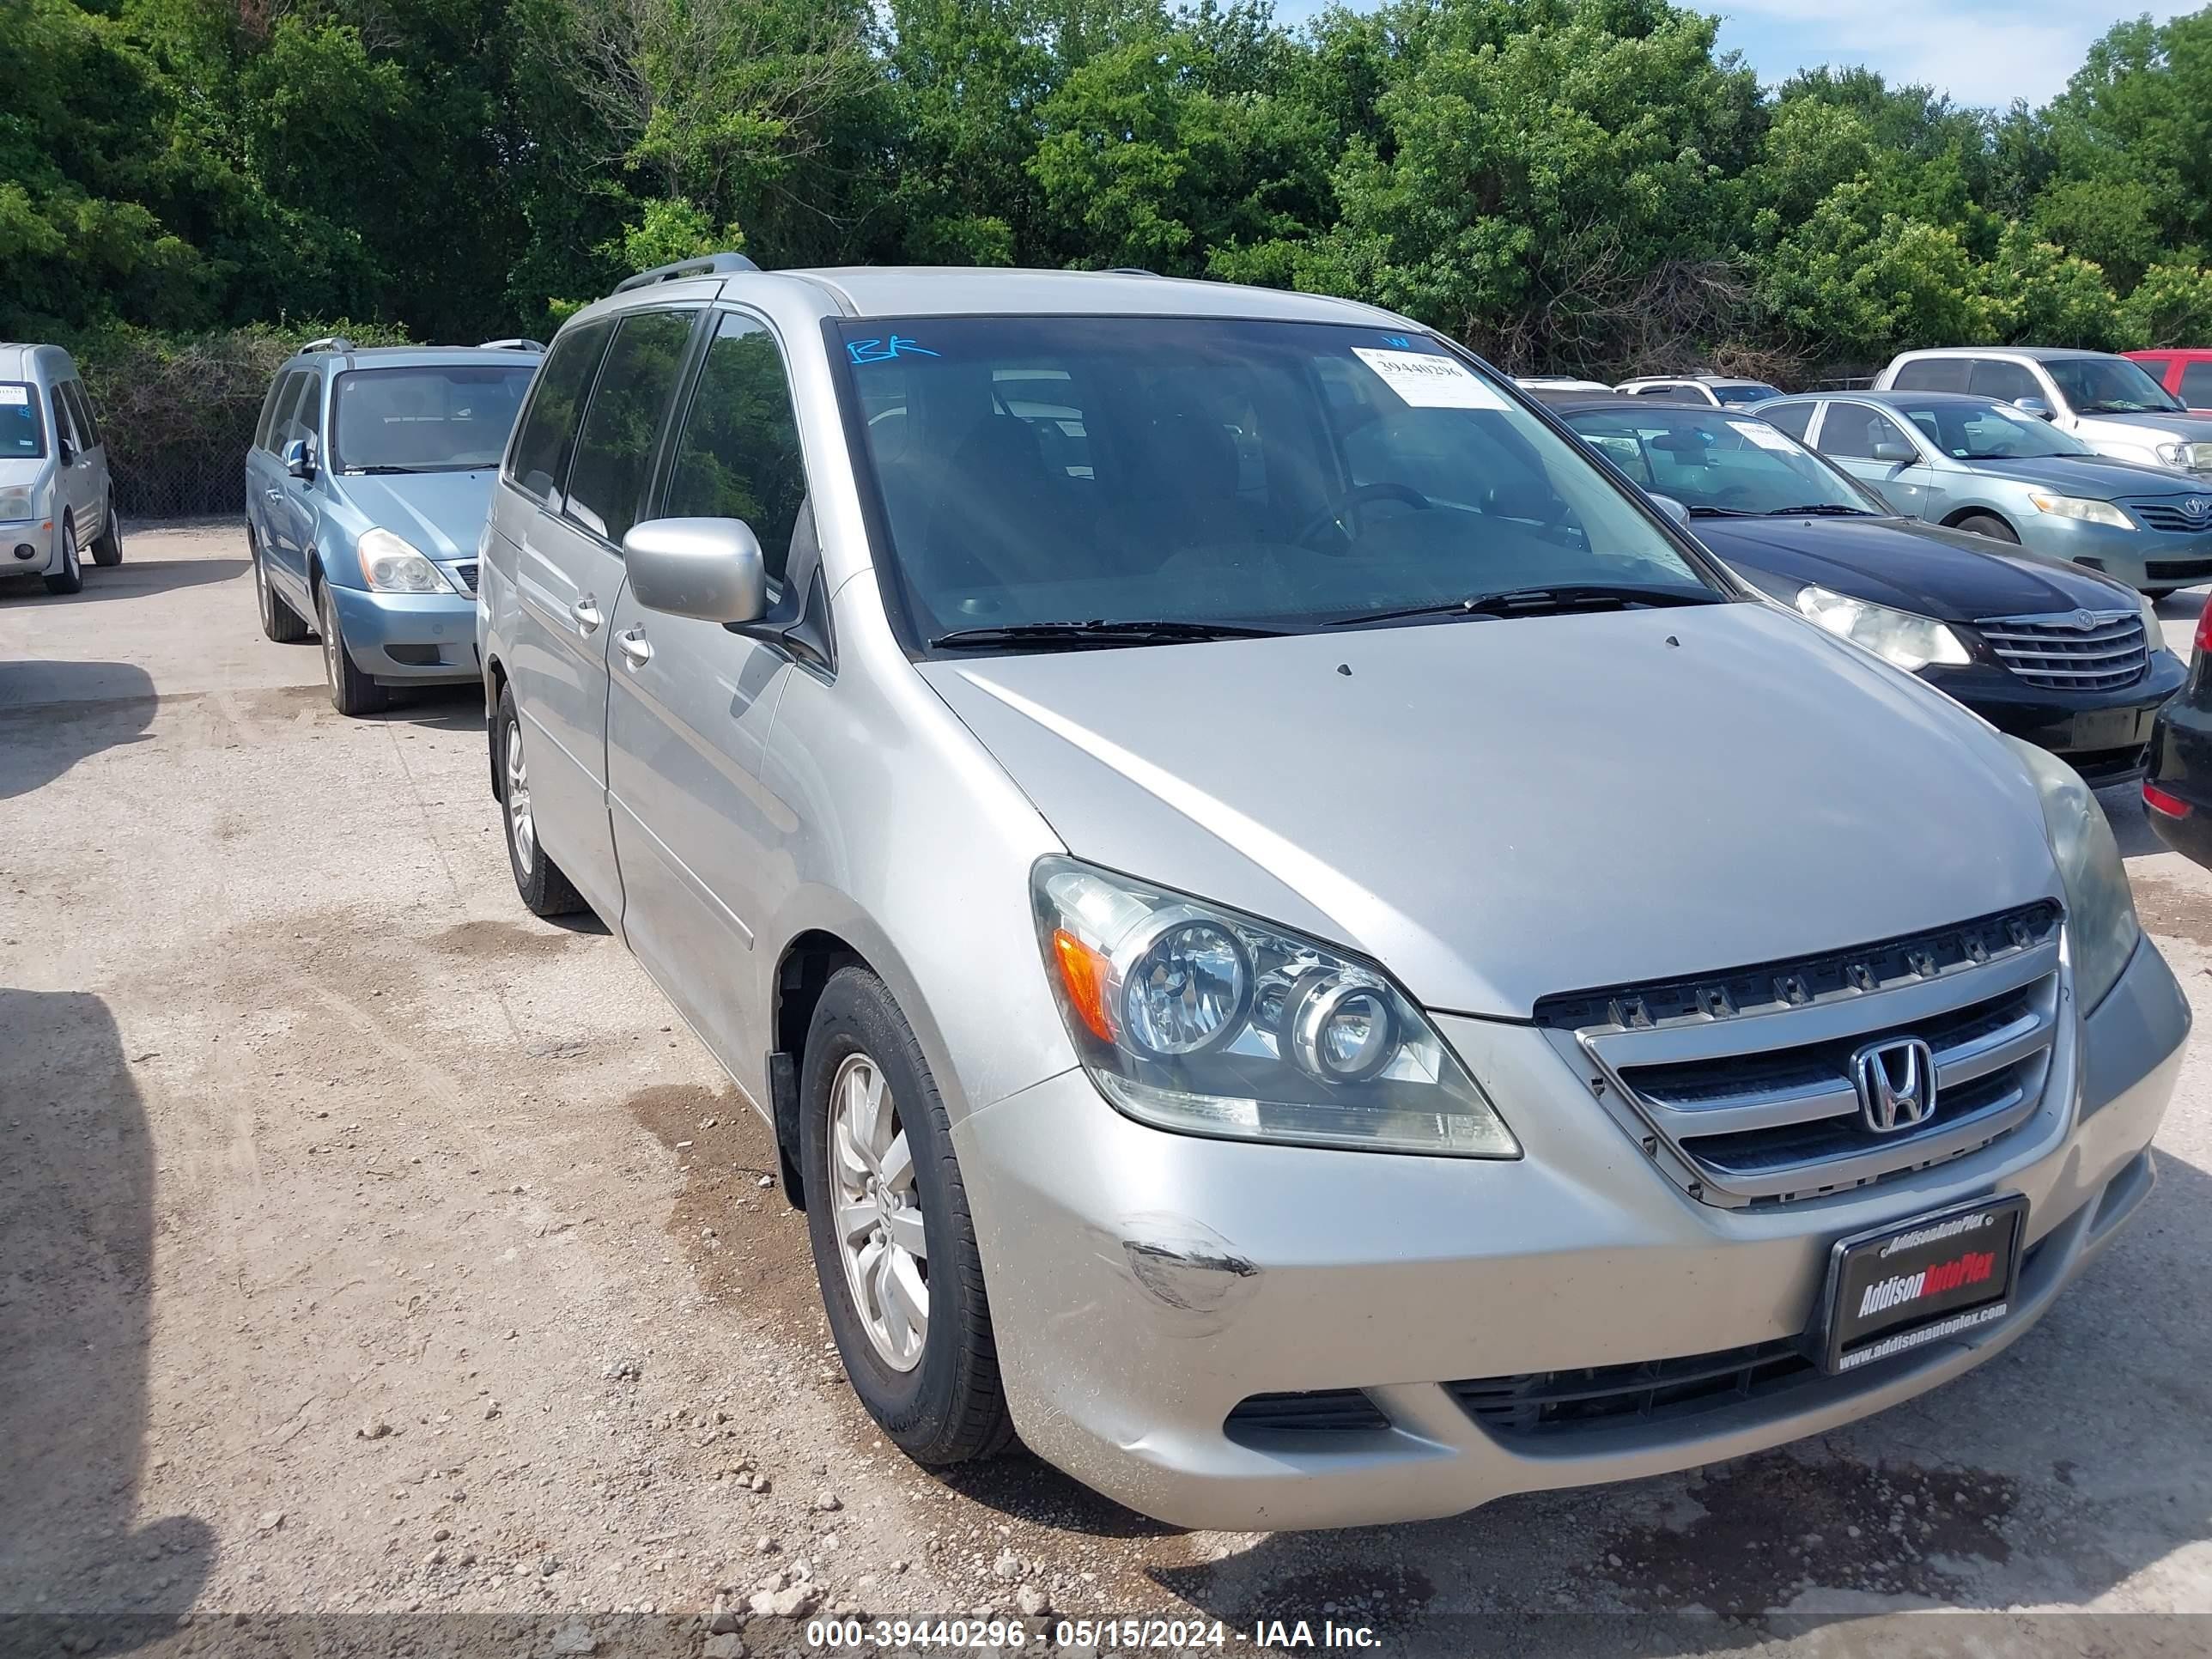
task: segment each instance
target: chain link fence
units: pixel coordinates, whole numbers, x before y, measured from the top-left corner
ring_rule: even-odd
[[[404,343],[404,335],[388,327],[342,324],[246,328],[182,337],[134,330],[106,331],[67,341],[99,410],[118,511],[127,519],[150,520],[243,514],[245,501],[244,465],[266,392],[277,371],[301,343],[325,334],[343,333],[358,344]]]

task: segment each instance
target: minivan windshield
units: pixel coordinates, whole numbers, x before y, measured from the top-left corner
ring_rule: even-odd
[[[1729,405],[1748,405],[1782,396],[1780,389],[1770,384],[1759,382],[1717,383],[1711,387],[1720,404]]]
[[[333,465],[341,472],[422,472],[477,469],[497,465],[534,370],[529,365],[457,363],[349,371],[337,377],[329,446]]]
[[[962,649],[1156,642],[1230,634],[1304,631],[1430,613],[1523,616],[1547,608],[1699,603],[1731,596],[1565,438],[1431,337],[1335,325],[1126,316],[919,319],[829,325],[890,546],[885,559],[919,646]]]
[[[1892,510],[1833,465],[1765,421],[1729,412],[1636,404],[1569,411],[1565,420],[1642,487],[1681,501],[1695,515],[1885,514]]]
[[[2045,421],[1991,401],[1946,397],[1917,402],[1893,398],[1887,406],[1910,421],[1946,454],[1958,459],[2039,459],[2094,454],[2089,446]]]
[[[2046,360],[2043,365],[2075,414],[2164,412],[2185,412],[2185,407],[2135,362],[2115,356],[2086,356]]]
[[[43,424],[39,411],[39,399],[36,388],[22,382],[0,382],[0,459],[41,458],[44,454]]]

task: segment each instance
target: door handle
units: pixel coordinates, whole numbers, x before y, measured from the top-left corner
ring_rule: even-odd
[[[653,649],[641,628],[633,628],[617,635],[616,642],[631,667],[641,666],[651,659]]]
[[[601,625],[604,619],[593,597],[587,596],[572,605],[569,613],[582,632],[588,635],[596,631]]]
[[[280,489],[274,488],[265,488],[264,492],[264,498],[268,501],[273,502],[280,502],[283,499],[283,493]]]

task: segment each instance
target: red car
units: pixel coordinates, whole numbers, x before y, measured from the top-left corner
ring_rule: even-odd
[[[2194,412],[2212,413],[2212,349],[2178,348],[2128,352],[2123,355],[2142,364],[2147,372]]]

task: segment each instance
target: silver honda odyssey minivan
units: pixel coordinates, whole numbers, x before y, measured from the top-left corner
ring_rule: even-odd
[[[1336,300],[1126,274],[875,270],[763,272],[731,254],[643,274],[562,329],[511,438],[485,535],[477,616],[498,796],[520,896],[538,914],[597,910],[772,1126],[851,1384],[889,1437],[926,1465],[980,1456],[1012,1439],[1138,1510],[1188,1527],[1321,1527],[1445,1515],[1513,1492],[1655,1474],[1828,1430],[1954,1378],[2021,1338],[2143,1202],[2190,1018],[2173,977],[2138,926],[2112,835],[2080,777],[1875,656],[1761,600],[1508,380],[1407,319]]]

